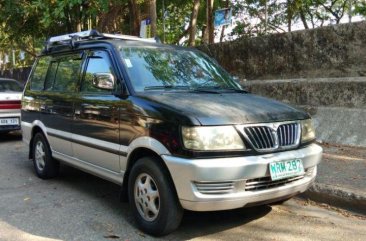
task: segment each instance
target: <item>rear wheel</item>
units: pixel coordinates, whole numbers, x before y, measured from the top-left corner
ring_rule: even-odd
[[[146,233],[158,236],[164,235],[169,233],[176,229],[180,224],[183,213],[183,208],[181,207],[174,188],[167,171],[159,162],[156,158],[150,157],[146,157],[139,159],[133,167],[129,176],[128,186],[129,196],[129,201],[138,226]]]
[[[46,179],[52,178],[57,176],[59,172],[59,162],[52,158],[51,151],[49,145],[44,136],[42,133],[39,132],[35,134],[33,142],[33,146],[32,148],[34,168],[36,173],[39,178]]]

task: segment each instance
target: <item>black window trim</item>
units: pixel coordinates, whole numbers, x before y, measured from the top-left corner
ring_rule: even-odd
[[[113,56],[108,48],[103,47],[99,47],[97,48],[92,48],[84,49],[85,54],[85,58],[83,63],[82,66],[82,72],[79,84],[77,90],[79,94],[91,96],[102,95],[106,96],[107,95],[114,95],[114,93],[118,87],[119,83],[119,81],[117,77],[117,73],[115,64],[113,60]],[[101,92],[92,92],[82,91],[82,86],[84,82],[86,73],[88,67],[89,61],[91,54],[91,52],[95,52],[96,51],[103,51],[107,54],[112,70],[112,74],[114,77],[116,82],[115,85],[115,90],[113,91],[107,92],[109,91]]]
[[[79,85],[83,69],[83,64],[85,60],[85,51],[83,50],[77,50],[75,51],[58,53],[58,54],[49,55],[47,56],[51,57],[44,82],[42,91],[56,93],[73,93],[78,91],[79,87]],[[59,91],[53,90],[54,85],[61,60],[70,56],[73,56],[78,54],[81,62],[78,70],[78,74],[76,82],[76,87],[74,91],[75,92],[65,91]],[[51,66],[52,61],[53,62],[58,62],[56,72],[53,79],[51,89],[47,90],[45,88],[46,79],[47,79]]]
[[[52,60],[52,56],[48,55],[41,55],[37,57],[33,66],[27,82],[29,82],[29,89],[30,91],[34,91],[39,92],[44,91],[44,84],[46,79],[47,74],[48,72],[49,64],[51,61]],[[33,89],[32,87],[34,82],[33,79],[35,73],[38,66],[39,62],[41,58],[48,58],[46,57],[50,58],[47,69],[46,74],[44,78],[42,86],[43,86],[43,88],[39,89]],[[26,87],[23,89],[27,89],[27,85]]]

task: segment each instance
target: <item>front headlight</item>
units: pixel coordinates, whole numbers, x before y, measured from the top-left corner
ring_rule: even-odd
[[[245,149],[244,143],[242,141],[239,135],[233,126],[216,126],[214,127],[182,127],[182,131],[183,143],[185,148],[193,150],[207,150],[211,151],[220,150],[241,150]]]
[[[301,123],[301,142],[307,142],[312,140],[315,139],[315,131],[312,119],[305,119],[307,120],[302,120]]]

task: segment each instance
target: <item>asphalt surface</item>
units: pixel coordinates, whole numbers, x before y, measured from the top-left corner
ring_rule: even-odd
[[[0,240],[30,241],[35,240],[202,240],[365,240],[366,234],[366,217],[356,215],[324,205],[297,199],[293,199],[282,205],[258,207],[219,212],[186,212],[183,218],[182,224],[177,231],[165,237],[157,239],[140,232],[136,227],[127,203],[120,203],[118,195],[119,186],[63,165],[60,177],[46,181],[38,179],[33,172],[33,165],[27,158],[27,148],[21,141],[20,134],[0,135]]]

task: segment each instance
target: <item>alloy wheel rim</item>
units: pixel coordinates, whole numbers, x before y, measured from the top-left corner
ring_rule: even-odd
[[[39,140],[36,144],[35,153],[35,160],[37,168],[41,171],[43,171],[45,167],[45,155],[44,146],[42,142],[40,141]]]
[[[146,173],[141,173],[136,179],[134,187],[134,196],[136,207],[140,215],[144,220],[149,222],[154,221],[157,217],[159,213],[160,207],[160,197],[158,189],[155,181],[150,175]]]

